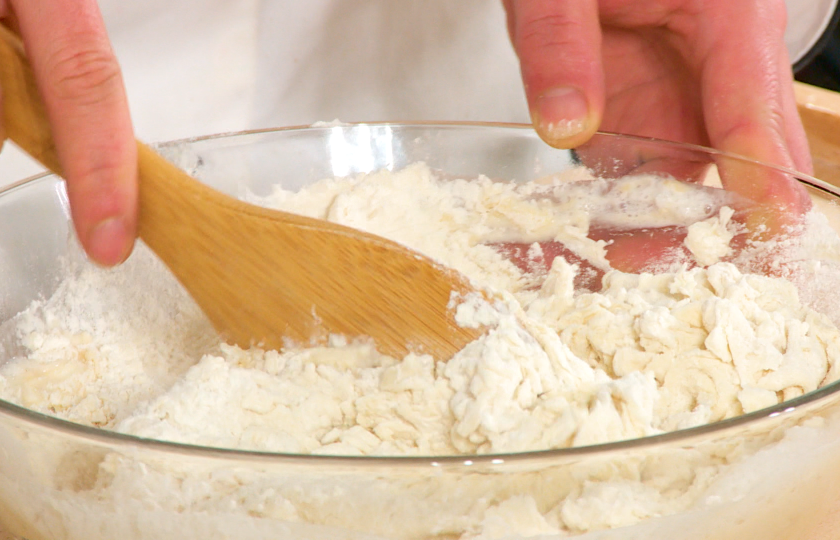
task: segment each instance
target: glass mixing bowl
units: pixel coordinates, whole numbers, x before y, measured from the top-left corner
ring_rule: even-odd
[[[419,539],[561,537],[580,533],[579,539],[837,539],[840,535],[840,398],[837,382],[783,404],[714,424],[641,439],[579,448],[500,455],[421,457],[341,457],[275,454],[201,447],[147,440],[74,424],[0,401],[0,529],[30,540],[239,539]],[[527,181],[586,162],[599,175],[614,177],[633,171],[661,172],[692,180],[715,166],[754,174],[787,175],[792,173],[697,147],[602,133],[576,151],[554,150],[542,143],[528,127],[490,124],[366,124],[300,128],[215,136],[160,145],[165,156],[207,183],[228,193],[266,195],[275,183],[294,189],[323,178],[402,167],[421,160],[448,176],[471,178],[483,174],[495,179]],[[51,295],[63,273],[62,261],[75,251],[63,182],[47,174],[20,182],[0,191],[0,321],[8,321],[35,299]],[[838,189],[812,178],[797,176],[826,213],[837,214]],[[597,515],[604,529],[581,533],[575,516]],[[0,365],[15,353],[6,335]],[[564,517],[565,530],[552,530],[552,516]],[[654,514],[642,502],[659,501]]]

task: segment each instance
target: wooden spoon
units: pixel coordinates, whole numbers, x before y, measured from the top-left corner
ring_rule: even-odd
[[[139,195],[139,237],[157,254],[181,282],[225,339],[245,348],[254,345],[279,349],[292,342],[307,345],[325,342],[330,333],[353,337],[370,336],[384,354],[403,355],[411,351],[428,353],[443,361],[481,334],[481,330],[457,326],[449,301],[454,293],[464,295],[473,291],[464,276],[394,242],[329,222],[261,208],[231,198],[195,180],[138,141]],[[61,170],[45,111],[19,38],[5,28],[0,28],[0,85],[2,89],[4,126],[9,137],[46,167],[60,175]]]

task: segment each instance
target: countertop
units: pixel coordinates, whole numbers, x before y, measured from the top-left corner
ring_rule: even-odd
[[[796,83],[795,87],[798,106],[809,141],[815,169],[814,176],[840,187],[840,93],[830,91],[801,83]]]

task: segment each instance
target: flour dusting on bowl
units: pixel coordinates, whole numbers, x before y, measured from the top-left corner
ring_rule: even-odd
[[[801,300],[799,289],[808,289],[806,301],[832,287],[830,271],[823,283],[801,287],[811,260],[830,268],[829,252],[840,253],[840,241],[819,212],[809,213],[799,237],[734,246],[744,229],[735,217],[742,202],[726,192],[649,173],[602,179],[580,165],[523,183],[441,174],[420,161],[397,169],[325,179],[291,191],[281,186],[247,198],[255,203],[337,222],[394,239],[462,272],[492,300],[455,301],[462,323],[488,325],[488,332],[443,363],[419,353],[396,359],[379,353],[373,343],[334,336],[327,347],[290,346],[286,351],[245,350],[220,343],[199,309],[143,245],[122,268],[104,271],[76,258],[68,262],[68,276],[50,297],[34,301],[14,322],[20,354],[0,366],[0,398],[34,411],[130,436],[214,448],[282,454],[294,461],[267,466],[276,476],[242,466],[227,468],[210,458],[141,457],[130,450],[75,453],[52,464],[57,493],[49,502],[76,539],[100,526],[127,539],[177,530],[203,512],[229,519],[226,528],[244,516],[279,523],[298,536],[318,537],[317,528],[393,538],[491,538],[582,534],[637,525],[710,503],[724,469],[786,437],[778,425],[746,424],[737,443],[725,438],[664,448],[630,447],[620,456],[596,449],[704,426],[803,399],[840,376],[840,336],[837,313],[820,313]],[[592,233],[605,230],[680,230],[682,239],[652,273],[616,271],[610,249],[616,240]],[[183,515],[185,520],[127,529],[110,521],[108,512],[74,521],[71,510],[121,502],[129,507]],[[540,456],[565,448],[592,449],[593,457],[524,464],[508,473],[503,467],[518,454]],[[389,458],[417,458],[440,471],[402,470]],[[310,477],[318,462],[296,461],[337,455],[338,469]],[[375,520],[358,520],[390,499],[392,510]],[[264,521],[249,523],[250,538],[263,538]],[[341,459],[367,457],[357,469]],[[576,286],[583,274],[593,286],[589,291]],[[381,472],[362,469],[382,457]],[[755,273],[758,268],[772,269],[772,277]]]

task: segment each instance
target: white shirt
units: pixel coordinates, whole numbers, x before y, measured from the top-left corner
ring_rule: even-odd
[[[140,139],[150,142],[207,134],[268,127],[310,124],[317,121],[440,120],[529,121],[516,55],[510,47],[501,0],[100,0],[100,6],[124,74],[135,131]],[[794,63],[820,35],[839,0],[787,0],[790,21],[786,41]],[[39,169],[7,148],[0,156],[0,186]]]

